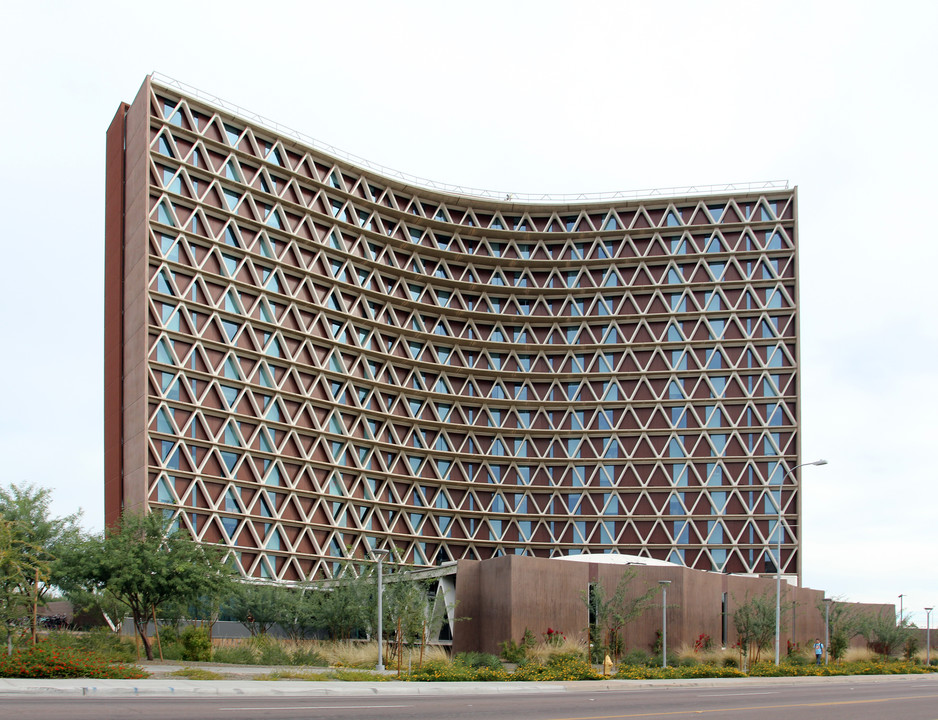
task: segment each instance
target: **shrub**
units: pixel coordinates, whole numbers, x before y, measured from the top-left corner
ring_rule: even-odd
[[[463,652],[456,655],[453,660],[454,664],[460,664],[472,668],[480,668],[485,667],[493,669],[501,669],[501,663],[497,656],[488,653],[472,652]]]
[[[289,665],[291,661],[290,655],[281,643],[272,640],[264,636],[257,636],[251,640],[257,652],[257,663],[261,665]]]
[[[486,667],[473,668],[462,664],[452,664],[438,660],[433,660],[425,663],[421,668],[413,670],[402,678],[406,680],[419,682],[454,681],[501,681],[508,680],[510,676],[504,669],[497,669]]]
[[[176,644],[179,640],[179,635],[174,627],[168,625],[160,628],[158,632],[159,639],[164,648],[169,645]]]
[[[536,639],[533,632],[526,627],[520,644],[510,638],[500,643],[501,656],[506,662],[515,663],[521,663],[528,655],[529,651],[535,647],[536,643]]]
[[[95,628],[89,631],[76,633],[63,631],[49,633],[45,642],[57,648],[65,648],[90,652],[99,655],[112,662],[133,662],[138,658],[132,639],[122,637],[106,628]]]
[[[762,661],[757,663],[752,663],[748,669],[747,674],[751,677],[793,677],[805,675],[808,668],[804,667],[800,667],[786,663],[782,663],[776,667],[773,662]]]
[[[562,657],[546,665],[539,665],[531,663],[519,666],[517,670],[510,675],[509,680],[516,681],[567,681],[600,679],[600,675],[594,670],[590,664],[579,658]]]
[[[727,656],[723,658],[722,667],[727,668],[738,668],[738,661],[735,657]]]
[[[647,664],[651,656],[648,652],[640,649],[634,649],[625,654],[622,658],[621,665],[638,666],[643,666]]]
[[[302,665],[320,667],[327,667],[329,663],[316,649],[309,647],[298,646],[294,650],[291,656],[291,664],[296,665]]]
[[[578,652],[568,652],[566,653],[560,653],[550,656],[546,664],[549,666],[555,666],[567,663],[584,662],[585,660],[584,656]]]
[[[658,667],[622,666],[614,677],[618,679],[671,679],[694,678],[745,677],[738,669],[706,664],[701,664],[691,667],[670,667],[666,668]]]
[[[795,666],[805,666],[810,664],[814,664],[815,661],[809,660],[807,656],[799,652],[793,652],[783,659],[782,662],[788,665]]]
[[[135,666],[111,663],[100,654],[68,648],[58,647],[51,643],[44,642],[37,645],[16,649],[11,656],[0,655],[0,677],[17,678],[38,678],[42,679],[59,678],[130,679],[139,679],[149,676],[143,670]]]
[[[249,646],[242,644],[234,645],[230,644],[215,646],[213,653],[214,662],[231,664],[248,665],[256,664],[254,654]]]
[[[184,629],[179,639],[182,646],[181,659],[191,661],[208,661],[212,659],[212,645],[208,635],[207,629],[190,625]]]
[[[513,639],[509,638],[499,644],[501,658],[510,663],[520,663],[527,657],[527,648],[515,642]]]

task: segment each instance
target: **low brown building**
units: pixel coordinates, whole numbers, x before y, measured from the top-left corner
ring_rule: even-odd
[[[498,644],[508,639],[519,641],[528,628],[539,638],[550,628],[571,636],[585,637],[589,620],[586,599],[591,584],[598,583],[611,595],[624,574],[635,572],[629,593],[637,595],[667,580],[667,620],[669,648],[691,645],[702,633],[710,636],[715,647],[729,647],[737,641],[732,613],[743,603],[756,596],[776,597],[774,579],[705,572],[662,563],[647,565],[608,562],[609,555],[575,561],[508,556],[483,561],[459,561],[456,572],[456,616],[464,619],[454,624],[453,652],[474,651],[498,653]],[[780,642],[784,653],[789,641],[803,645],[825,637],[824,591],[793,586],[783,581],[781,602],[785,612]],[[651,649],[662,626],[661,600],[624,629],[624,646],[628,649]],[[892,604],[870,604],[861,606],[873,613],[896,611]]]

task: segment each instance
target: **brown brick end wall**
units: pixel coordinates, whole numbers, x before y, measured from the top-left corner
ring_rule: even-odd
[[[479,651],[481,639],[485,636],[481,614],[480,595],[481,591],[480,580],[480,570],[481,562],[476,560],[459,560],[457,564],[455,593],[457,603],[455,611],[455,617],[460,619],[454,624],[454,634],[452,647],[453,653]]]
[[[147,466],[147,362],[148,272],[149,152],[150,85],[148,80],[141,88],[127,112],[125,142],[127,162],[125,166],[123,278],[124,311],[122,320],[123,344],[123,431],[122,464],[123,509],[140,512],[146,510]]]
[[[129,106],[122,102],[106,133],[105,224],[105,302],[104,325],[104,438],[105,476],[104,480],[105,522],[109,526],[119,518],[123,501],[122,474],[122,344],[122,308],[124,180],[125,153],[124,146],[126,114]]]

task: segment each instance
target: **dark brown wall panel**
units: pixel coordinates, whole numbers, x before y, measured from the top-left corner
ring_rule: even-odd
[[[147,480],[146,373],[147,333],[146,329],[147,315],[146,306],[148,227],[148,201],[149,80],[143,86],[126,114],[126,150],[127,158],[125,183],[123,319],[123,509],[140,511],[145,508]]]
[[[105,224],[105,276],[104,359],[105,417],[104,440],[105,472],[104,484],[105,504],[105,524],[110,525],[119,518],[123,501],[122,482],[122,355],[123,335],[122,318],[124,175],[125,156],[124,147],[126,114],[129,106],[122,102],[106,133]]]

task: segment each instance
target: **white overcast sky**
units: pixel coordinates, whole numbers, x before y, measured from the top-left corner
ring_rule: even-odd
[[[938,195],[938,2],[522,2],[479,0],[468,2],[48,2],[19,0],[3,12],[0,179],[3,212],[0,380],[0,482],[32,482],[55,489],[57,514],[83,507],[88,528],[100,529],[103,516],[103,292],[105,131],[121,100],[131,101],[147,73],[158,71],[384,166],[453,184],[520,192],[587,192],[782,179],[799,186],[804,461],[825,457],[831,464],[803,471],[803,582],[853,600],[904,603],[924,625],[923,606],[938,604],[936,448],[938,444],[938,363],[936,199]]]

